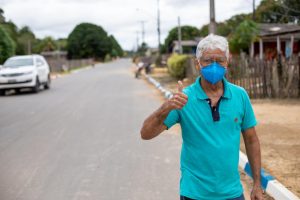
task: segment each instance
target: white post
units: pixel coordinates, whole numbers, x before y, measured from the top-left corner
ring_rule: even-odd
[[[250,53],[250,57],[253,58],[254,56],[254,42],[251,42]]]
[[[263,59],[263,42],[261,38],[259,40],[259,58],[262,59]]]
[[[277,36],[277,50],[278,56],[281,52],[281,49],[280,38],[281,37]]]
[[[290,45],[291,51],[291,58],[293,54],[293,49],[294,39],[294,35],[291,35],[291,45],[290,43],[291,47]]]

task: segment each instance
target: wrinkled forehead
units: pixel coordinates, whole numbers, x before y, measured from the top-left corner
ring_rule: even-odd
[[[211,50],[212,49],[208,49],[204,51],[201,57],[226,57],[226,53],[223,51],[219,49],[215,49]]]

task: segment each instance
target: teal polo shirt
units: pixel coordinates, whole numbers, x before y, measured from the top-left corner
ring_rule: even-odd
[[[257,122],[247,93],[243,88],[230,83],[223,77],[224,92],[219,102],[217,109],[219,115],[215,120],[212,114],[213,111],[209,103],[209,100],[200,83],[200,77],[198,77],[194,83],[183,90],[188,97],[188,103],[180,110],[171,110],[164,122],[168,129],[178,122],[181,126],[182,132],[182,144],[180,164],[181,168],[180,195],[199,200],[223,200],[238,197],[244,192],[241,184],[238,170],[240,135],[242,131],[255,126]]]

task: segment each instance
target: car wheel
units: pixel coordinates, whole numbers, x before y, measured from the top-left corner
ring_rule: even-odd
[[[17,94],[21,93],[21,89],[15,89],[15,93]]]
[[[47,81],[44,86],[44,89],[50,89],[51,79],[49,74],[48,77]]]
[[[0,92],[0,96],[5,96],[5,92],[7,92],[3,89],[1,89]]]
[[[36,79],[36,83],[34,87],[32,89],[34,93],[38,93],[40,89],[40,83],[38,77]]]

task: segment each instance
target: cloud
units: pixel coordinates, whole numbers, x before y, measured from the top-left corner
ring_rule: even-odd
[[[41,38],[49,35],[55,38],[67,37],[77,24],[84,22],[90,22],[102,26],[109,34],[113,34],[124,49],[131,49],[136,43],[137,31],[140,31],[139,38],[141,42],[141,27],[140,20],[145,20],[145,39],[148,44],[153,47],[157,46],[157,0],[128,0],[124,1],[120,0],[51,0],[44,1],[38,0],[0,0],[0,4],[4,11],[6,19],[10,19],[19,27],[27,25],[31,28],[36,35]],[[163,42],[169,30],[177,25],[177,17],[180,16],[182,25],[192,25],[199,28],[203,25],[209,23],[209,7],[208,0],[160,0],[161,20],[161,42]],[[216,12],[216,20],[221,21],[239,13],[251,11],[251,2],[248,0],[215,0]]]

